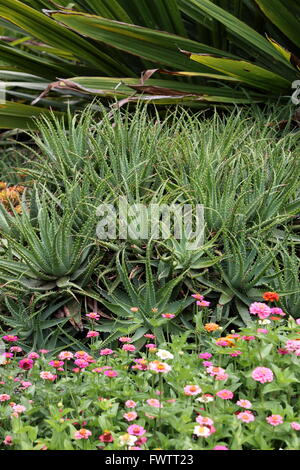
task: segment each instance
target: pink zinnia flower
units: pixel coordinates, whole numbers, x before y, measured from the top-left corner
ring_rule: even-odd
[[[100,354],[101,356],[108,355],[109,355],[113,354],[113,350],[109,349],[110,348],[107,348],[100,350]]]
[[[271,312],[271,310],[269,306],[263,303],[259,302],[255,302],[251,304],[249,310],[251,314],[256,315],[261,319],[264,319],[270,316]]]
[[[251,336],[252,335],[248,336],[242,336],[241,338],[245,341],[251,341],[256,339],[255,336]]]
[[[224,372],[226,371],[222,368],[217,366],[209,366],[206,370],[209,375],[214,376],[222,374],[226,373]]]
[[[66,360],[74,359],[73,358],[74,356],[72,352],[66,351],[61,351],[63,352],[59,353],[58,358],[63,361]]]
[[[268,330],[264,328],[258,328],[257,331],[257,333],[263,334],[267,334],[268,332]]]
[[[128,408],[135,408],[137,403],[135,401],[131,400],[127,400],[125,403],[125,406]]]
[[[277,307],[273,307],[272,309],[271,307],[271,314],[273,315],[286,316],[286,315],[281,308]]]
[[[59,368],[63,366],[64,364],[64,362],[59,360],[53,360],[49,362],[49,365],[55,368]]]
[[[46,354],[50,351],[46,349],[45,349],[41,349],[38,351],[42,354]]]
[[[204,307],[208,307],[210,306],[210,302],[205,300],[200,300],[202,301],[197,301],[196,304],[197,306]]]
[[[22,381],[21,384],[23,389],[26,389],[30,387],[31,385],[32,387],[32,383],[28,381]]]
[[[213,426],[214,422],[211,418],[208,417],[204,417],[200,415],[196,418],[197,423],[199,423],[201,425],[209,426]]]
[[[92,331],[92,330],[88,332],[86,336],[87,338],[98,337],[100,333],[96,331]]]
[[[257,381],[261,383],[272,382],[273,380],[273,373],[271,369],[264,367],[258,367],[252,371],[252,378]]]
[[[224,381],[228,379],[229,375],[226,373],[221,374],[215,375],[215,380],[222,381]]]
[[[196,299],[196,300],[201,301],[204,299],[204,296],[199,294],[192,294],[191,296]]]
[[[5,436],[4,442],[3,440],[4,445],[9,445],[9,446],[13,445],[13,440],[12,436],[9,435]]]
[[[255,420],[255,418],[252,412],[247,410],[248,411],[243,411],[238,413],[237,416],[238,419],[246,423],[247,423],[251,422]]]
[[[74,435],[74,438],[78,440],[83,439],[88,439],[92,434],[93,433],[89,430],[85,429],[81,429],[77,431],[76,431]]]
[[[35,352],[30,352],[32,353],[29,353],[27,357],[30,359],[37,359],[41,356],[39,354]]]
[[[197,385],[187,385],[184,387],[184,391],[185,395],[192,396],[194,396],[200,394],[202,392],[201,388]]]
[[[134,424],[130,426],[127,429],[128,434],[136,436],[143,436],[146,432],[146,431],[143,427],[139,425]]]
[[[40,373],[40,377],[44,380],[48,380],[53,381],[55,380],[57,376],[53,374],[50,372],[46,371],[43,371]]]
[[[128,421],[132,421],[136,419],[138,415],[137,414],[135,411],[133,411],[123,414],[123,417]]]
[[[203,353],[200,353],[198,356],[199,358],[204,359],[206,360],[211,358],[212,356],[212,354],[207,352]]]
[[[252,403],[248,400],[244,399],[240,399],[236,404],[241,407],[247,409],[252,408]]]
[[[128,337],[120,337],[119,340],[120,342],[125,343],[130,343],[132,342],[132,338]]]
[[[154,361],[149,363],[149,369],[159,373],[167,373],[172,369],[171,366],[166,363],[165,363],[158,361]]]
[[[146,338],[151,339],[155,339],[156,336],[152,334],[144,334],[143,336]]]
[[[231,353],[230,354],[231,357],[236,357],[242,354],[243,353],[239,350],[235,350],[237,351],[234,351]]]
[[[300,325],[300,318],[296,319],[296,324],[299,325]]]
[[[33,368],[34,363],[32,359],[25,358],[19,361],[19,367],[23,369],[24,370],[28,370]]]
[[[202,364],[204,367],[208,368],[213,366],[213,362],[209,361],[203,361]]]
[[[111,370],[105,370],[104,373],[104,375],[108,377],[113,378],[117,376],[118,376],[118,375],[117,371]]]
[[[151,349],[156,349],[156,344],[150,343],[149,343],[145,345],[146,348]]]
[[[87,314],[86,313],[86,317],[87,317],[93,320],[98,320],[100,319],[100,315],[96,312],[92,312]]]
[[[2,339],[8,342],[14,342],[19,340],[18,336],[14,335],[6,335],[2,337]]]
[[[163,406],[159,400],[157,399],[152,398],[147,400],[147,404],[152,407],[158,408],[162,408]]]
[[[299,431],[300,429],[300,423],[296,422],[292,422],[291,424],[291,428],[297,431]]]
[[[78,359],[82,359],[87,360],[87,359],[89,356],[89,354],[87,352],[83,351],[78,351],[73,355]]]
[[[10,352],[15,353],[17,353],[22,352],[22,348],[18,346],[13,346],[9,348]]]
[[[4,402],[10,400],[11,396],[10,398],[10,395],[6,394],[0,394],[0,402]]]
[[[272,415],[268,417],[267,416],[266,420],[269,424],[273,426],[277,426],[283,423],[283,419],[281,415]]]
[[[19,414],[24,412],[25,410],[26,412],[26,407],[22,405],[17,405],[17,404],[15,405],[11,408],[15,411],[14,412]]]
[[[89,364],[90,363],[83,359],[76,359],[74,362],[74,364],[80,368],[81,369],[82,369],[86,368]]]
[[[213,450],[229,450],[226,446],[218,445],[216,445]]]
[[[164,318],[171,319],[173,319],[175,316],[175,314],[167,313],[165,314],[160,315]]]
[[[125,344],[122,346],[122,350],[124,350],[130,352],[134,352],[136,349],[134,345],[130,344]]]
[[[230,399],[232,399],[234,395],[232,391],[225,389],[219,391],[215,394],[219,397],[225,400]]]

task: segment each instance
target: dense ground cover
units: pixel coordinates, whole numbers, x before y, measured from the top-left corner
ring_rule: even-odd
[[[119,110],[109,113],[103,108],[96,116],[89,107],[80,115],[70,115],[68,125],[55,117],[38,121],[39,133],[29,133],[23,144],[7,145],[1,161],[0,206],[0,331],[6,350],[0,365],[0,449],[120,449],[271,450],[299,448],[299,306],[299,136],[291,121],[275,125],[280,119],[278,111],[272,108],[234,111],[230,113],[193,114],[181,109],[162,115],[154,109]],[[165,238],[129,237],[104,240],[97,236],[99,204],[117,205],[120,196],[131,204],[202,205],[204,212],[204,243],[190,251],[186,238],[177,239],[172,232]],[[138,223],[142,230],[149,225],[144,219]]]
[[[133,113],[120,111],[95,117],[89,108],[81,116],[70,116],[68,131],[61,120],[46,120],[39,122],[39,133],[28,137],[33,140],[23,154],[11,148],[2,162],[4,179],[2,183],[0,213],[1,244],[0,263],[1,303],[1,328],[20,335],[24,350],[48,348],[74,347],[84,349],[86,330],[85,312],[100,310],[101,320],[98,327],[104,347],[117,340],[130,321],[131,333],[143,345],[143,333],[152,332],[163,342],[167,325],[158,318],[156,308],[176,315],[168,327],[170,333],[179,333],[191,328],[195,310],[189,294],[202,291],[211,304],[211,321],[232,322],[237,327],[246,326],[251,320],[247,307],[267,290],[275,290],[281,294],[279,306],[294,317],[298,316],[300,303],[298,276],[299,270],[298,243],[299,184],[299,133],[290,132],[289,124],[282,132],[273,124],[278,120],[278,112],[269,107],[264,114],[257,108],[224,115],[216,113],[209,117],[201,113],[193,115],[180,109],[162,118],[159,113],[138,109]],[[97,207],[101,204],[116,204],[120,195],[131,204],[203,204],[205,226],[203,244],[196,249],[189,250],[185,239],[177,240],[172,232],[167,239],[124,239],[102,240],[97,237]],[[141,309],[134,313],[130,310],[133,303]]]
[[[195,328],[184,334],[173,336],[171,342],[158,342],[154,335],[146,334],[147,344],[141,350],[129,335],[120,337],[118,347],[98,349],[97,336],[90,331],[91,342],[89,350],[72,352],[63,350],[56,356],[49,350],[32,351],[26,355],[19,345],[19,337],[6,334],[3,339],[8,347],[0,367],[1,390],[0,397],[0,449],[70,450],[74,449],[111,450],[183,449],[204,450],[277,450],[299,450],[300,440],[299,379],[300,321],[288,316],[273,303],[278,294],[269,293],[264,297],[273,301],[252,303],[249,310],[254,319],[252,326],[229,334],[219,325],[205,322],[205,307],[201,307],[202,295],[194,295],[198,305]],[[87,317],[93,328],[99,319],[99,315],[92,311]]]

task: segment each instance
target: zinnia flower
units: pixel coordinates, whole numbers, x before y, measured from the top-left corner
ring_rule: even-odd
[[[78,440],[83,439],[88,439],[92,434],[92,432],[90,430],[82,428],[82,429],[79,430],[75,432],[74,437],[74,438]]]
[[[122,435],[119,437],[120,443],[123,446],[131,446],[136,442],[137,438],[135,435],[130,435],[129,433],[125,433],[127,434]]]
[[[211,435],[211,431],[209,427],[208,426],[204,426],[198,425],[194,427],[194,429],[193,434],[199,437],[209,437]]]
[[[207,352],[203,353],[200,353],[198,356],[199,358],[204,359],[206,360],[211,358],[212,356],[212,354]]]
[[[131,400],[127,400],[125,403],[125,406],[128,408],[135,408],[137,404],[135,401]]]
[[[159,349],[158,350],[156,354],[160,359],[164,360],[169,359],[173,359],[174,357],[174,355],[168,351],[167,350]]]
[[[257,381],[261,383],[272,382],[273,380],[273,373],[271,369],[264,367],[257,367],[252,373],[252,378]]]
[[[202,301],[197,301],[196,304],[197,306],[204,307],[209,307],[210,303],[211,302],[204,300],[200,300]]]
[[[171,319],[173,319],[175,316],[175,314],[169,313],[167,313],[165,314],[160,315],[164,318]]]
[[[118,376],[118,375],[117,371],[113,370],[105,370],[104,373],[104,375],[108,377],[113,378],[117,376]]]
[[[259,302],[255,302],[251,304],[249,310],[251,314],[256,315],[261,319],[264,319],[270,316],[271,312],[271,310],[269,306],[263,303]]]
[[[296,422],[292,422],[291,424],[291,428],[297,431],[299,431],[300,429],[300,423]]]
[[[246,423],[247,423],[251,422],[255,420],[255,418],[252,412],[250,411],[242,411],[237,414],[237,418],[242,421]]]
[[[147,402],[148,405],[156,408],[162,408],[163,406],[158,399],[151,398],[153,399],[148,399]]]
[[[74,359],[73,358],[74,356],[72,352],[67,351],[63,351],[59,353],[58,358],[63,361],[66,360]]]
[[[232,399],[234,395],[232,391],[225,389],[219,391],[215,394],[219,397],[225,400],[230,399]]]
[[[130,352],[134,352],[136,349],[134,345],[132,344],[125,344],[122,346],[122,350],[124,350]]]
[[[167,373],[172,369],[171,366],[166,363],[165,363],[158,361],[154,361],[149,363],[149,369],[159,373]]]
[[[268,417],[267,416],[266,420],[269,424],[273,426],[277,426],[283,423],[283,417],[280,415],[272,415]]]
[[[191,296],[196,299],[196,300],[201,301],[204,299],[204,296],[200,294],[192,294]]]
[[[86,317],[87,317],[93,320],[98,320],[100,319],[100,315],[96,312],[92,312],[87,314],[86,313]]]
[[[241,407],[247,409],[252,408],[252,403],[248,400],[244,399],[240,399],[236,404]]]
[[[273,301],[278,301],[279,299],[279,294],[275,292],[265,292],[263,295],[263,299],[266,301],[275,302]]]
[[[9,445],[9,446],[13,445],[13,440],[12,436],[9,435],[5,436],[4,442],[3,440],[4,445]]]
[[[98,337],[100,333],[96,331],[92,331],[92,330],[88,332],[86,336],[87,338]]]
[[[137,414],[135,411],[133,411],[123,414],[123,417],[128,421],[132,421],[136,419],[138,415]]]
[[[105,430],[102,435],[99,436],[99,440],[102,442],[104,442],[109,443],[114,441],[113,437],[110,431],[106,430]]]
[[[207,323],[204,325],[204,329],[208,332],[213,332],[219,329],[221,327],[218,324],[214,323]]]
[[[184,387],[184,391],[185,395],[192,396],[194,396],[200,394],[202,392],[201,388],[197,385],[188,385]]]
[[[25,358],[19,361],[19,367],[23,369],[23,370],[27,370],[32,369],[34,363],[32,359],[26,358]]]
[[[113,350],[109,349],[110,348],[107,348],[100,350],[100,354],[101,356],[105,355],[109,355],[113,354]]]
[[[10,395],[6,394],[0,394],[0,402],[4,402],[10,400],[11,396],[10,398]]]
[[[14,342],[19,340],[18,336],[14,335],[6,335],[2,337],[2,339],[8,342]]]
[[[130,425],[127,429],[128,434],[136,436],[141,436],[145,434],[146,432],[146,431],[143,427],[139,425],[133,424],[134,425]]]

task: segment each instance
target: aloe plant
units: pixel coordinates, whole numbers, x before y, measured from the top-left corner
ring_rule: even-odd
[[[116,260],[116,264],[118,276],[116,282],[108,284],[106,281],[106,289],[99,289],[102,298],[101,302],[114,318],[113,322],[104,322],[100,327],[100,331],[113,331],[101,346],[114,340],[121,334],[132,334],[135,340],[143,339],[143,335],[148,332],[152,332],[156,335],[158,339],[163,339],[165,333],[178,332],[182,328],[178,322],[183,311],[186,307],[192,303],[193,299],[185,296],[179,300],[175,300],[176,296],[175,292],[182,282],[183,274],[169,280],[163,279],[157,280],[152,267],[151,252],[151,244],[149,244],[147,250],[146,256],[143,263],[144,280],[138,280],[134,274],[135,268],[130,272],[129,268],[130,264],[124,253],[117,256]],[[165,319],[162,314],[170,313],[174,315],[175,319]]]
[[[0,210],[1,216],[2,246],[3,252],[0,261],[0,279],[13,288],[18,288],[22,286],[31,291],[48,291],[54,289],[68,289],[73,287],[78,288],[87,284],[95,266],[99,261],[100,257],[93,242],[95,227],[93,211],[76,232],[74,225],[77,215],[65,206],[61,214],[56,204],[44,195],[40,196],[36,191],[29,211],[24,200],[22,205],[23,210],[21,215],[9,215],[1,205]]]

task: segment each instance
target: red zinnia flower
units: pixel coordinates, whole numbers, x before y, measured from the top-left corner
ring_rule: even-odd
[[[279,299],[279,294],[275,292],[265,292],[263,295],[263,299],[266,301],[275,302],[273,301],[278,301]]]

